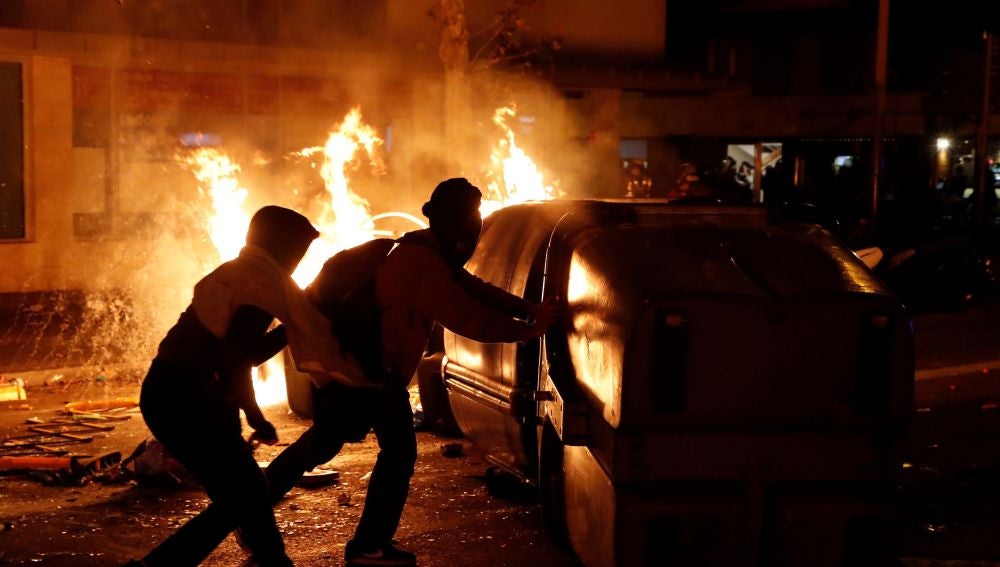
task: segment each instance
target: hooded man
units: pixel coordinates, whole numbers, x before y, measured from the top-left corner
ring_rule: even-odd
[[[202,484],[216,509],[216,517],[231,527],[239,525],[260,566],[291,566],[276,526],[266,481],[242,435],[239,412],[242,408],[257,440],[271,444],[278,442],[275,428],[263,415],[254,398],[250,370],[280,351],[289,342],[300,358],[310,362],[314,368],[337,366],[340,354],[329,325],[290,278],[292,273],[318,233],[304,216],[288,209],[269,205],[257,211],[250,222],[245,245],[237,259],[224,263],[196,284],[192,302],[163,339],[141,388],[140,407],[145,421],[157,440]],[[215,546],[191,545],[192,535],[199,533],[200,519],[194,518],[140,561],[129,564],[174,567],[199,564]],[[284,323],[268,332],[275,317]]]

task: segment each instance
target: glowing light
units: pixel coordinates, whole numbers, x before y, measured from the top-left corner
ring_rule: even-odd
[[[484,217],[501,208],[531,200],[549,200],[557,197],[557,191],[554,186],[546,184],[541,173],[535,163],[516,142],[515,134],[508,124],[508,120],[516,116],[516,110],[512,105],[496,109],[492,121],[502,130],[503,136],[493,148],[491,152],[487,186],[480,210]]]
[[[936,146],[937,150],[941,151],[945,151],[949,149],[951,145],[951,141],[947,138],[941,137],[942,138],[937,138],[936,142]]]
[[[424,229],[428,228],[427,223],[418,217],[409,213],[394,211],[383,213],[375,215],[370,218],[370,222],[374,223],[380,220],[392,218],[397,218],[408,221],[420,229]],[[395,232],[390,230],[380,229],[373,229],[374,236],[379,237],[390,237],[395,236]]]
[[[320,212],[314,223],[320,232],[320,237],[314,241],[292,277],[303,288],[314,279],[327,259],[337,252],[379,236],[394,236],[394,231],[376,229],[375,223],[383,219],[397,218],[405,220],[423,229],[427,225],[419,218],[404,212],[389,212],[371,216],[369,202],[351,189],[349,175],[364,157],[376,172],[381,172],[382,166],[377,150],[382,142],[372,127],[364,123],[359,108],[353,108],[329,134],[324,145],[301,150],[298,155],[318,158],[318,167],[328,198],[320,202]],[[248,192],[239,183],[240,168],[224,151],[214,148],[200,148],[177,158],[196,177],[201,192],[211,197],[213,210],[206,220],[208,230],[220,261],[226,261],[237,256],[244,243],[251,215],[242,208]],[[284,363],[279,357],[275,357],[253,371],[255,394],[260,407],[286,402]]]
[[[571,304],[589,299],[599,295],[597,284],[593,279],[591,275],[591,270],[585,261],[574,253],[570,265],[569,278],[566,301]]]
[[[241,169],[224,151],[214,148],[200,148],[178,157],[183,166],[193,173],[198,182],[200,192],[210,197],[212,204],[212,213],[206,220],[208,232],[221,261],[227,261],[236,257],[245,243],[245,236],[249,223],[250,216],[242,207],[249,192],[239,184],[238,174]]]
[[[371,218],[369,202],[351,190],[348,175],[348,166],[363,156],[367,156],[370,165],[378,170],[383,168],[375,150],[383,143],[373,128],[363,122],[360,109],[355,106],[329,135],[324,146],[303,149],[299,154],[306,156],[320,155],[320,173],[330,200],[322,203],[322,210],[316,224],[321,235],[311,246],[293,276],[298,285],[304,286],[313,280],[326,260],[336,252],[367,241],[374,237],[374,224]]]
[[[270,359],[260,366],[252,370],[255,397],[259,406],[267,407],[287,402],[287,393],[283,359],[281,354]]]

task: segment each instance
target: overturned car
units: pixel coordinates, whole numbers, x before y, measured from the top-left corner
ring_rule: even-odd
[[[901,305],[848,249],[821,227],[760,208],[654,202],[555,201],[512,206],[489,216],[469,270],[480,278],[534,301],[553,295],[565,298],[570,317],[540,340],[525,344],[481,344],[445,331],[441,368],[451,409],[462,432],[497,465],[539,485],[549,532],[569,543],[586,565],[832,565],[887,564],[899,559],[894,537],[896,476],[900,469],[900,445],[912,407],[913,345],[910,323]]]

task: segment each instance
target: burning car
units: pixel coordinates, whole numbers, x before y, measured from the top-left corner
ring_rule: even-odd
[[[534,301],[553,295],[564,297],[571,315],[539,341],[522,344],[482,344],[445,331],[442,372],[451,409],[462,432],[497,465],[539,486],[547,525],[551,533],[569,543],[586,565],[691,564],[846,565],[891,562],[897,553],[893,542],[895,477],[900,469],[900,445],[913,403],[913,336],[905,310],[868,269],[824,228],[757,208],[645,202],[552,201],[507,207],[489,216],[469,270],[480,278]]]

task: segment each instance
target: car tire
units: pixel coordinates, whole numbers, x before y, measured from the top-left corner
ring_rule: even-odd
[[[565,483],[563,463],[564,447],[553,426],[550,422],[546,422],[541,428],[539,447],[539,477],[538,484],[545,528],[551,539],[559,545],[568,549],[570,546],[566,516]]]
[[[461,436],[462,434],[451,408],[442,372],[444,353],[438,352],[423,358],[420,362],[417,369],[417,378],[420,401],[424,417],[424,423],[432,430],[445,435],[454,436]]]

